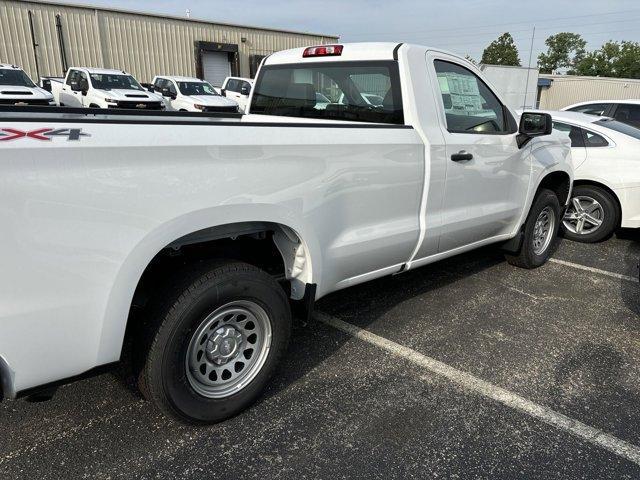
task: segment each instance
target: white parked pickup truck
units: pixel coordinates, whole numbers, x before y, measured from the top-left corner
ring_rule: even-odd
[[[245,112],[247,107],[250,94],[253,86],[254,80],[248,78],[236,77],[227,77],[224,82],[219,92],[221,95],[238,103],[241,112]]]
[[[61,382],[95,372],[120,360],[124,346],[131,346],[141,391],[165,412],[185,422],[212,423],[232,416],[256,400],[289,344],[293,305],[309,315],[316,300],[334,291],[386,275],[404,272],[487,244],[502,244],[512,264],[530,269],[545,263],[552,250],[573,180],[569,144],[551,133],[550,115],[525,111],[519,122],[469,61],[438,50],[406,44],[367,43],[293,49],[268,56],[259,71],[247,115],[127,111],[91,112],[31,107],[0,109],[0,220],[5,234],[0,237],[0,371],[3,395],[9,399],[42,393]],[[336,99],[344,92],[345,102],[316,110],[317,91]],[[363,100],[363,93],[382,96],[379,107]]]
[[[55,99],[60,106],[83,108],[133,109],[156,110],[164,109],[162,96],[144,89],[133,76],[123,71],[80,67],[73,67],[68,70],[65,78],[49,77],[42,79],[42,85],[49,88]]]
[[[0,105],[10,105],[23,106],[27,105],[46,106],[55,106],[55,102],[53,97],[50,93],[36,85],[23,70],[17,66],[4,64],[0,63]]]
[[[190,77],[168,76],[155,76],[151,86],[152,90],[163,96],[163,100],[168,111],[212,112],[227,113],[238,113],[238,103],[219,94],[208,82],[195,78]]]

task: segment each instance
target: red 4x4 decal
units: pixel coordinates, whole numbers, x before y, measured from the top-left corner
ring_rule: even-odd
[[[43,128],[35,130],[26,131],[10,128],[0,128],[0,141],[6,141],[24,138],[30,138],[42,141],[49,141],[55,137],[66,137],[67,140],[74,141],[80,140],[81,137],[90,136],[89,134],[82,132],[82,129],[76,128],[61,128],[57,129],[49,128]]]

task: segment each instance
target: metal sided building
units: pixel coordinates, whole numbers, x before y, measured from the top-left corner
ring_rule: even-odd
[[[541,74],[538,81],[538,92],[539,106],[543,109],[556,110],[579,102],[595,100],[613,100],[640,99],[640,79],[632,79],[582,76]]]
[[[335,36],[213,22],[182,17],[176,17],[45,1],[0,0],[0,63],[10,63],[20,66],[35,80],[42,76],[61,76],[70,66],[82,66],[121,69],[131,73],[141,81],[150,82],[155,75],[172,75],[193,76],[207,80],[215,86],[220,86],[226,76],[253,77],[263,57],[277,51],[297,47],[335,42],[339,38]]]

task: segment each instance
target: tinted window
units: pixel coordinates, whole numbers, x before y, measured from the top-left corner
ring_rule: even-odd
[[[67,77],[67,84],[70,85],[71,85],[78,82],[79,76],[79,71],[73,70],[72,70]]]
[[[340,62],[269,66],[263,67],[262,71],[254,90],[251,113],[284,116],[398,124],[404,123],[398,68],[395,62],[383,61],[379,62]],[[378,106],[365,101],[364,94],[372,94],[382,97],[383,101]]]
[[[609,145],[605,138],[593,132],[587,130],[583,130],[584,132],[585,146],[588,147],[605,147]]]
[[[235,79],[230,79],[227,83],[226,90],[239,93],[240,89],[240,81]]]
[[[474,73],[459,65],[443,61],[435,60],[435,66],[439,86],[443,101],[448,131],[455,133],[508,133],[508,129],[503,106],[498,99],[480,79]]]
[[[30,80],[26,73],[21,70],[0,69],[0,85],[22,86],[27,87],[35,87],[34,83]]]
[[[571,140],[571,147],[583,147],[585,146],[583,134],[581,129],[577,127],[563,123],[559,122],[553,122],[553,130],[567,137]]]
[[[579,106],[569,109],[568,111],[578,112],[587,114],[600,116],[604,114],[604,111],[608,108],[610,104],[602,103],[595,103],[591,104]]]
[[[183,95],[218,95],[210,84],[206,82],[178,82],[178,87],[180,91]]]
[[[117,89],[127,89],[144,90],[133,77],[129,75],[115,74],[91,74],[91,80],[94,88],[106,90]]]
[[[154,84],[155,89],[159,91],[164,87],[166,86],[167,80],[159,78],[158,80],[157,78]]]
[[[603,119],[596,122],[595,123],[602,126],[624,134],[632,137],[636,139],[640,140],[640,129],[634,127],[624,123],[614,120],[607,119]]]
[[[614,118],[619,121],[627,124],[635,126],[640,128],[640,105],[620,104],[615,111]]]

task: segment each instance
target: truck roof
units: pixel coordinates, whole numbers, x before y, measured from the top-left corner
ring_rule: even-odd
[[[193,77],[181,76],[162,75],[158,75],[154,78],[161,78],[166,79],[177,82],[194,82],[203,83],[206,81],[204,80]]]
[[[269,55],[265,61],[265,65],[282,64],[299,63],[303,62],[334,61],[391,60],[394,58],[394,51],[400,44],[396,42],[364,42],[360,43],[339,43],[344,47],[340,56],[302,58],[306,47],[296,48],[277,52]]]
[[[0,63],[0,69],[17,70],[21,70],[21,68],[15,65],[7,64]]]
[[[99,68],[87,67],[70,67],[69,70],[80,70],[85,71],[90,74],[116,75],[122,75],[124,74],[129,75],[128,73],[122,70],[110,69]]]
[[[304,58],[303,53],[307,47],[298,48],[277,52],[268,56],[265,61],[265,65],[271,65],[309,62],[310,63],[326,61],[331,62],[343,61],[390,60],[397,59],[397,52],[400,47],[406,48],[419,49],[423,51],[436,51],[462,58],[454,53],[441,49],[418,45],[393,42],[363,42],[359,43],[336,43],[344,48],[339,56],[319,56]]]

